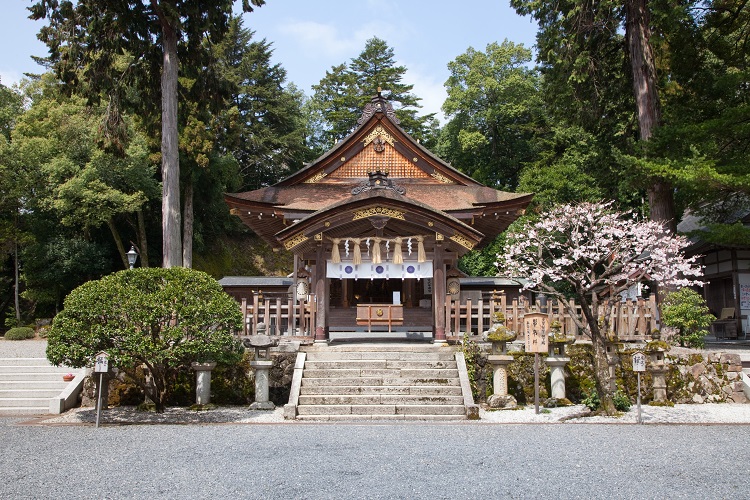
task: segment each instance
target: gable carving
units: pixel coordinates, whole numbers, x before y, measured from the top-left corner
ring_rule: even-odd
[[[368,173],[378,170],[387,171],[390,178],[416,178],[429,180],[434,182],[433,178],[402,155],[384,138],[383,151],[378,151],[373,147],[367,147],[351,158],[344,164],[329,174],[328,178],[334,179],[357,178],[368,179]]]

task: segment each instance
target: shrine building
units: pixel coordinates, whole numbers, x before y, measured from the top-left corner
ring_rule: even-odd
[[[429,331],[436,343],[446,340],[446,300],[459,292],[457,260],[466,253],[490,243],[524,211],[534,195],[503,192],[483,185],[455,169],[423,147],[402,129],[390,103],[379,94],[366,105],[355,130],[326,153],[299,171],[274,185],[252,191],[225,195],[226,202],[248,227],[275,249],[284,249],[294,253],[294,275],[295,299],[308,302],[312,310],[310,331],[316,341],[327,341],[331,331]]]

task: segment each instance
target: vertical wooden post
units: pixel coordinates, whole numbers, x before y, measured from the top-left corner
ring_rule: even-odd
[[[446,341],[446,324],[445,311],[440,305],[445,303],[446,299],[446,282],[444,258],[444,250],[441,242],[436,242],[434,251],[433,274],[433,289],[435,321],[435,341],[442,343]]]
[[[328,337],[327,333],[328,313],[328,290],[326,274],[326,262],[325,247],[322,242],[317,245],[315,271],[316,320],[315,327],[315,342],[325,342]]]
[[[247,318],[247,298],[243,297],[241,300],[241,304],[242,326],[242,335],[247,336],[248,334],[247,329],[248,331]]]

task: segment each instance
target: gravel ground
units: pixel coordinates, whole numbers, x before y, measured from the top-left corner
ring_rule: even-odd
[[[4,480],[0,482],[0,499],[151,498],[155,499],[252,498],[293,498],[316,499],[344,498],[433,499],[496,498],[655,498],[750,498],[750,477],[746,450],[750,444],[750,434],[745,426],[725,426],[496,425],[463,425],[432,423],[396,424],[207,425],[107,426],[98,429],[88,426],[28,426],[0,418],[0,466]]]

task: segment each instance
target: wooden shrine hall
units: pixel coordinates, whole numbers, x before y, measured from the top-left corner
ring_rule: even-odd
[[[445,341],[446,323],[445,303],[447,296],[459,294],[456,264],[460,255],[489,243],[523,212],[533,195],[509,193],[486,187],[450,166],[423,147],[402,129],[390,103],[379,94],[366,105],[354,131],[325,154],[301,170],[274,185],[249,192],[226,194],[225,199],[234,214],[275,249],[285,249],[294,253],[296,289],[300,298],[307,296],[315,303],[314,336],[316,341],[326,341],[332,328],[354,332],[403,326],[431,331],[435,342]]]

